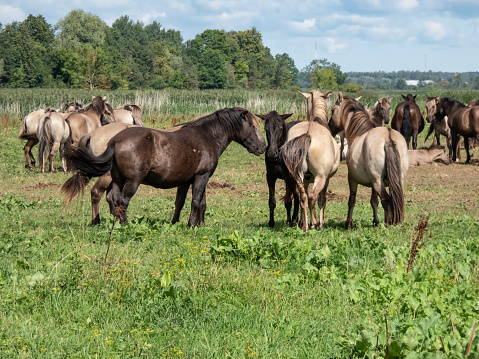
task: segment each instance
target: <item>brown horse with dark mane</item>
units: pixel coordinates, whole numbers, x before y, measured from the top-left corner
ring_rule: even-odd
[[[440,123],[446,115],[451,134],[453,155],[451,160],[456,161],[456,153],[459,136],[464,136],[464,145],[467,155],[466,164],[470,163],[471,158],[469,150],[469,138],[476,138],[479,134],[479,106],[471,107],[467,106],[453,98],[445,97],[446,98],[441,98],[437,105],[436,118],[436,122]]]
[[[220,155],[233,140],[237,142],[256,155],[262,154],[266,148],[266,143],[261,133],[258,122],[252,113],[242,108],[226,108],[186,124],[176,131],[168,132],[141,127],[131,127],[120,132],[110,140],[104,153],[98,157],[82,148],[71,147],[66,155],[69,166],[75,169],[76,174],[64,183],[61,189],[66,195],[67,203],[85,188],[92,177],[99,177],[111,170],[112,188],[108,199],[111,213],[120,218],[121,223],[127,223],[126,212],[130,201],[141,183],[158,188],[171,188],[178,187],[172,223],[177,223],[184,204],[189,186],[192,185],[192,196],[191,211],[188,223],[189,227],[203,225],[206,206],[205,188],[209,179],[216,169]]]
[[[269,206],[270,212],[269,227],[273,228],[275,224],[274,217],[274,212],[276,207],[275,190],[275,185],[278,178],[285,180],[283,168],[279,160],[279,152],[282,145],[286,142],[289,129],[300,121],[286,123],[285,120],[293,114],[287,114],[279,115],[276,111],[272,111],[265,115],[260,115],[256,114],[256,116],[261,118],[264,122],[264,126],[268,143],[265,154],[266,176],[269,192]],[[294,205],[293,216],[291,216],[292,201],[288,200],[291,196],[287,194],[284,202],[287,214],[287,222],[291,225],[297,224],[299,209],[299,201],[297,195],[294,193]],[[287,193],[292,192],[287,187]]]
[[[401,95],[405,101],[398,104],[395,110],[395,112],[391,121],[391,128],[400,132],[405,139],[408,147],[412,136],[412,148],[417,149],[417,138],[419,133],[421,133],[425,125],[424,119],[421,114],[420,108],[416,103],[416,95],[408,94],[407,96]]]

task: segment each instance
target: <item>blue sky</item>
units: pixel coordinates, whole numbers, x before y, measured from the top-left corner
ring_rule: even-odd
[[[179,30],[185,42],[207,29],[235,30],[240,31],[255,27],[263,35],[263,43],[270,48],[273,55],[287,53],[294,59],[296,67],[300,70],[314,59],[325,58],[340,65],[343,72],[356,71],[395,71],[406,70],[458,72],[479,71],[479,0],[291,0],[269,1],[257,0],[142,0],[73,0],[69,1],[41,0],[0,0],[0,23],[5,25],[14,21],[22,21],[30,14],[43,15],[50,24],[54,25],[71,10],[80,9],[98,16],[110,26],[119,16],[128,15],[130,19],[148,24],[155,20],[165,28]]]

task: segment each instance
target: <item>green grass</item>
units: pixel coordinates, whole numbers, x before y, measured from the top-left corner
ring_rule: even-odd
[[[479,211],[477,164],[420,167],[409,171],[405,190],[406,217],[402,226],[373,228],[368,188],[360,187],[351,230],[343,230],[347,207],[347,171],[344,162],[330,184],[331,196],[326,209],[326,225],[323,230],[306,233],[286,225],[284,208],[279,200],[284,187],[278,184],[276,217],[277,225],[272,230],[267,227],[269,213],[263,156],[255,157],[234,142],[225,152],[211,181],[226,186],[207,189],[206,226],[190,229],[186,226],[189,210],[189,196],[179,223],[170,225],[175,192],[142,186],[129,205],[129,225],[120,226],[109,217],[106,201],[101,202],[102,224],[90,227],[91,209],[88,189],[80,201],[66,209],[57,189],[70,175],[59,172],[43,174],[23,168],[23,143],[17,139],[19,120],[13,124],[4,122],[0,135],[0,351],[0,357],[39,358],[130,358],[135,357],[206,358],[381,358],[385,356],[386,335],[385,316],[388,322],[389,358],[463,358],[474,324],[478,321],[479,267],[478,263]],[[409,273],[405,273],[412,239],[418,222],[425,215],[430,215],[425,240]],[[479,341],[474,339],[469,357],[479,357]],[[225,98],[221,104],[232,106],[237,103]]]

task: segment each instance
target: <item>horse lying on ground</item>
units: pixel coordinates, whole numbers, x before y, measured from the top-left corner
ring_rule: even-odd
[[[427,149],[408,150],[409,160],[409,166],[419,166],[432,164],[434,161],[438,161],[448,165],[452,162],[451,161],[446,153],[444,146],[433,145],[433,146]]]
[[[82,148],[71,147],[66,153],[68,164],[77,172],[60,188],[67,196],[67,203],[85,188],[92,177],[99,177],[111,170],[112,188],[108,199],[111,214],[119,217],[121,223],[127,223],[127,211],[130,200],[136,192],[140,184],[146,184],[158,188],[171,188],[178,187],[172,223],[176,223],[184,204],[189,186],[192,185],[192,199],[190,216],[188,223],[189,227],[203,225],[206,206],[205,188],[209,179],[216,169],[220,155],[233,140],[237,142],[256,155],[264,154],[266,143],[261,133],[258,122],[252,113],[242,108],[226,108],[186,124],[176,131],[169,132],[139,127],[127,128],[116,135],[110,140],[104,153],[98,157]]]

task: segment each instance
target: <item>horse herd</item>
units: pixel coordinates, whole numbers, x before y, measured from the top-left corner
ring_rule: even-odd
[[[67,206],[84,189],[93,177],[100,177],[91,190],[92,224],[100,223],[99,202],[104,192],[112,214],[123,223],[127,222],[127,207],[141,183],[158,188],[177,188],[172,224],[178,222],[190,185],[192,189],[191,211],[188,222],[189,227],[203,225],[206,206],[205,186],[217,167],[219,157],[231,142],[235,141],[257,156],[265,152],[266,174],[269,191],[270,227],[274,227],[275,185],[277,179],[283,179],[286,184],[285,204],[288,224],[298,225],[304,230],[323,227],[326,196],[329,180],[337,171],[344,151],[348,171],[349,194],[346,228],[351,228],[358,184],[372,188],[370,203],[373,210],[373,225],[379,225],[377,209],[380,199],[384,212],[384,222],[389,225],[400,224],[404,216],[404,182],[409,166],[420,165],[437,160],[450,164],[444,147],[435,145],[428,149],[417,150],[417,137],[426,124],[415,101],[416,96],[407,95],[397,107],[388,128],[391,99],[380,98],[371,110],[366,110],[359,102],[360,98],[351,98],[339,92],[328,119],[328,100],[334,92],[313,91],[302,94],[307,100],[307,121],[285,122],[292,114],[279,115],[276,111],[255,115],[263,120],[268,144],[264,139],[257,118],[249,111],[239,107],[221,109],[192,121],[168,129],[160,130],[143,127],[140,108],[134,104],[115,109],[105,102],[106,98],[93,96],[92,103],[84,108],[78,102],[65,105],[61,112],[51,108],[33,112],[24,118],[19,138],[28,139],[24,150],[26,169],[36,165],[30,149],[38,142],[41,172],[45,171],[46,154],[49,154],[51,172],[56,151],[60,151],[64,171],[69,170],[75,173],[59,189],[65,194]],[[455,161],[459,135],[463,135],[469,163],[468,139],[476,137],[479,132],[479,107],[468,107],[451,98],[428,97],[426,120],[432,124],[428,136],[435,130],[438,144],[443,124],[447,123],[448,146]],[[319,200],[319,222],[314,210]],[[340,145],[334,137],[339,134],[341,139]],[[411,139],[413,150],[408,150]]]

